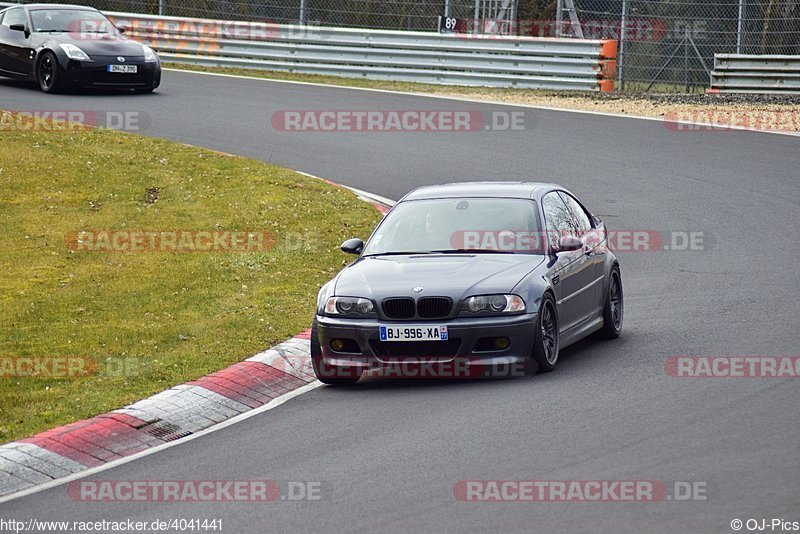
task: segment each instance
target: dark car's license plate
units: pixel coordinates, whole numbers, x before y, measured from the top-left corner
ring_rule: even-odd
[[[108,65],[108,73],[119,73],[136,74],[138,71],[137,65]]]
[[[403,325],[405,326],[379,326],[380,340],[383,341],[444,341],[448,340],[448,326]]]

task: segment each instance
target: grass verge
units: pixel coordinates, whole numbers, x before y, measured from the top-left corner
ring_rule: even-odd
[[[309,327],[318,288],[347,261],[337,247],[344,238],[368,235],[380,217],[372,206],[357,199],[353,194],[283,168],[171,142],[105,130],[25,131],[3,131],[0,146],[0,250],[0,377],[0,424],[0,442],[23,438],[35,432],[102,413],[240,361]],[[277,238],[273,249],[244,252],[93,252],[71,250],[64,238],[70,233],[88,230],[264,230]],[[20,357],[53,358],[87,358],[91,374],[60,378],[48,376],[53,368],[34,376],[19,376]],[[21,124],[4,112],[2,124]]]

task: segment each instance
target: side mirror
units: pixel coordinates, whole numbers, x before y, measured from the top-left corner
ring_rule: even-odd
[[[13,31],[17,31],[26,32],[26,28],[24,24],[13,24],[9,26],[9,29]]]
[[[559,243],[559,248],[554,252],[568,252],[580,250],[583,248],[583,244],[580,238],[571,235],[561,236]]]
[[[126,26],[116,26],[116,27],[119,32],[119,33],[124,34],[128,31],[128,27]]]
[[[354,238],[346,241],[341,245],[341,250],[346,253],[351,254],[360,254],[363,250],[364,244],[362,240],[358,238]]]

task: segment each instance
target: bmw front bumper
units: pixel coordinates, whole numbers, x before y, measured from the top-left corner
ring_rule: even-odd
[[[523,370],[530,356],[534,338],[537,313],[521,315],[454,319],[439,321],[382,321],[378,319],[364,319],[336,318],[319,315],[315,317],[317,334],[324,362],[333,367],[367,370],[398,365],[459,364],[451,369],[482,368],[497,368]],[[403,326],[411,324],[418,326],[448,326],[448,341],[400,342],[380,342],[379,325]],[[331,345],[334,340],[339,340],[345,349],[335,350]],[[505,348],[498,348],[494,342],[499,339],[505,340],[500,346],[509,345]]]

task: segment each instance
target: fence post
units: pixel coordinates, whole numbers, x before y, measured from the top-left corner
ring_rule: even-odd
[[[618,79],[620,90],[624,90],[624,75],[625,59],[627,35],[628,0],[623,0],[622,5],[621,20],[619,49],[618,56]]]
[[[556,10],[556,37],[563,37],[563,0],[558,0]]]
[[[300,5],[299,23],[304,26],[307,22],[307,0],[301,0]]]
[[[736,50],[737,54],[741,54],[743,45],[744,37],[744,33],[745,13],[746,7],[745,0],[739,0],[738,17],[737,39],[737,43]]]
[[[450,16],[450,9],[451,1],[449,0],[445,0],[444,17],[447,18]],[[304,2],[306,1],[304,0],[303,0]]]
[[[158,11],[159,16],[165,16],[166,12],[166,0],[159,0],[159,13]]]

